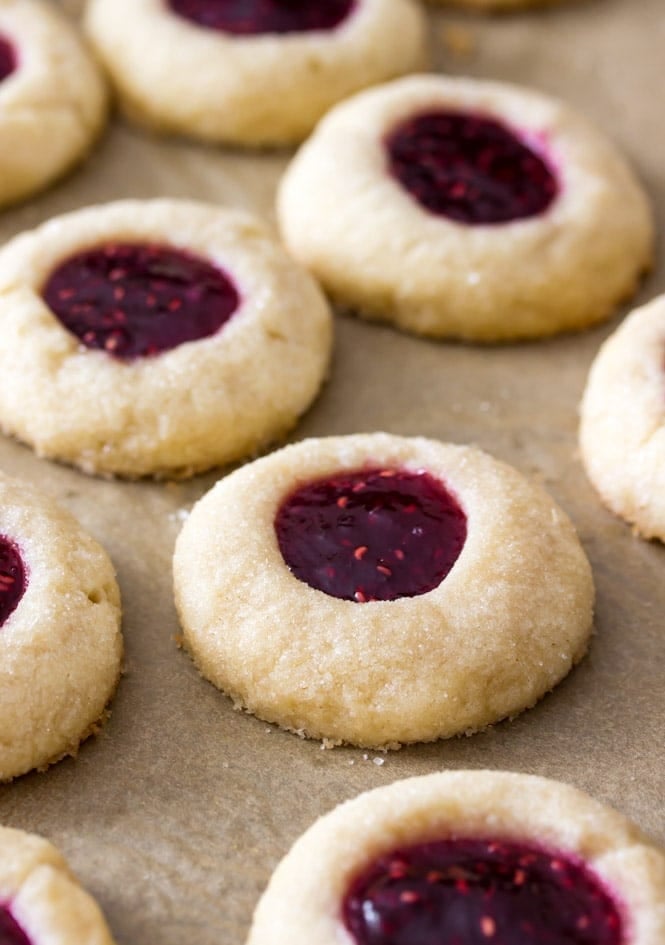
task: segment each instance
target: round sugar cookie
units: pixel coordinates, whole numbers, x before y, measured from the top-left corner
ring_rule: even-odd
[[[4,0],[0,5],[0,137],[3,143],[0,152],[0,206],[28,197],[50,184],[86,155],[101,131],[106,119],[107,99],[105,84],[98,69],[74,28],[54,4],[43,0]]]
[[[332,105],[362,88],[421,67],[425,58],[426,17],[414,0],[289,0],[124,0],[90,0],[86,18],[87,31],[109,73],[126,111],[134,118],[165,131],[191,135],[205,140],[257,146],[290,144],[302,140]]]
[[[602,346],[592,366],[581,406],[580,446],[583,462],[590,480],[609,509],[633,525],[637,533],[647,538],[657,538],[665,542],[665,296],[661,296],[632,313]]]
[[[451,771],[407,779],[364,793],[322,817],[300,837],[276,869],[254,915],[247,945],[404,945],[634,945],[661,945],[665,938],[665,858],[628,819],[575,788],[540,777],[497,771]]]
[[[593,585],[589,565],[569,520],[547,495],[512,469],[476,449],[383,434],[304,440],[231,473],[196,504],[177,540],[174,561],[175,593],[186,646],[203,675],[256,716],[307,736],[368,747],[386,747],[473,732],[528,707],[560,681],[585,652],[592,624]]]
[[[81,888],[59,851],[46,840],[36,835],[5,827],[0,827],[0,934],[3,945],[113,945],[113,940],[100,909],[90,895]]]
[[[646,198],[624,161],[605,138],[566,105],[519,87],[492,82],[419,75],[359,94],[331,111],[293,160],[281,184],[278,207],[281,230],[289,250],[316,275],[333,297],[368,318],[383,320],[419,334],[488,342],[541,336],[585,327],[606,317],[633,289],[652,256],[653,226]]]
[[[82,530],[74,518],[28,485],[0,474],[0,745],[0,781],[7,781],[34,768],[42,769],[66,755],[75,754],[80,742],[94,733],[117,686],[121,668],[120,597],[113,567],[103,548]]]
[[[89,473],[134,477],[149,475],[180,477],[246,456],[284,435],[313,400],[326,373],[331,347],[331,316],[327,303],[311,277],[287,256],[259,221],[246,213],[183,201],[126,201],[84,209],[55,219],[7,244],[0,252],[0,424],[5,431],[32,445],[40,455],[74,464]]]

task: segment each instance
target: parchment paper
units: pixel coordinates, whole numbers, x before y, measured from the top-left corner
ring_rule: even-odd
[[[175,642],[178,627],[171,596],[170,555],[186,509],[216,481],[220,471],[179,485],[99,481],[35,457],[25,446],[0,438],[0,468],[50,490],[106,546],[116,565],[124,601],[127,668],[102,735],[84,744],[78,757],[0,788],[0,822],[44,834],[61,848],[86,886],[98,898],[120,945],[229,945],[243,942],[254,906],[276,862],[314,818],[355,793],[407,776],[447,768],[504,768],[564,779],[617,806],[662,843],[665,763],[663,759],[665,547],[640,540],[602,508],[582,472],[576,449],[577,406],[590,364],[601,342],[620,320],[588,333],[545,342],[492,348],[432,343],[338,316],[336,353],[331,381],[292,437],[379,430],[475,443],[543,482],[575,521],[594,568],[598,594],[596,635],[589,655],[568,679],[531,711],[484,734],[383,754],[346,748],[329,751],[233,710],[229,701],[201,678]],[[437,66],[446,71],[522,82],[570,100],[603,127],[631,158],[656,204],[661,231],[665,222],[665,113],[662,102],[665,13],[661,0],[590,0],[535,12],[491,18],[439,11],[431,14],[431,33]],[[271,216],[275,186],[289,155],[245,154],[150,137],[117,121],[85,167],[45,195],[0,217],[0,240],[69,208],[122,197],[185,196],[244,206]],[[641,302],[665,289],[665,266],[660,252],[656,269],[641,290]]]

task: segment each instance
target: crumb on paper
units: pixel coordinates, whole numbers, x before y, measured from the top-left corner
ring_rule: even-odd
[[[188,518],[190,513],[188,509],[183,508],[179,508],[172,512],[168,516],[169,520],[175,523],[180,524],[184,523]]]
[[[476,46],[476,41],[474,35],[468,28],[461,26],[448,24],[441,29],[441,39],[445,50],[455,58],[467,58],[475,52]]]

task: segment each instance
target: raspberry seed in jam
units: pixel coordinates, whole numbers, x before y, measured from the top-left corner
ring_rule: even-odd
[[[64,261],[51,275],[43,291],[44,300],[66,329],[73,333],[87,348],[100,349],[119,359],[153,356],[172,349],[183,343],[210,337],[220,330],[241,304],[239,294],[228,275],[205,260],[183,251],[151,244],[109,244],[82,252]]]
[[[275,527],[280,550],[287,565],[296,577],[305,583],[334,597],[361,603],[422,595],[437,587],[451,570],[466,540],[466,516],[455,499],[440,482],[426,472],[415,473],[397,469],[371,469],[345,473],[308,483],[286,498],[276,516]]]
[[[7,537],[0,535],[0,628],[4,624],[17,607],[25,591],[27,585],[25,568],[19,551],[15,544]]]
[[[343,921],[357,945],[627,945],[620,911],[607,890],[588,868],[578,859],[523,843],[467,838],[426,843],[399,849],[373,862],[351,885],[342,905]]]
[[[268,33],[288,33],[335,29],[352,13],[357,0],[326,0],[322,2],[314,0],[168,0],[169,6],[174,13],[202,27],[226,32],[237,35],[254,35]]]
[[[467,225],[497,224],[528,218],[544,213],[558,194],[559,186],[556,176],[545,160],[506,126],[492,118],[470,113],[451,111],[434,111],[412,117],[393,129],[385,141],[390,172],[422,207],[436,215],[441,215]]]
[[[16,69],[18,64],[16,51],[12,43],[5,37],[0,34],[0,82],[9,77]]]

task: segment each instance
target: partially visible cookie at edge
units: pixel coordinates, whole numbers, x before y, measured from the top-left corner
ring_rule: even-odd
[[[81,741],[95,732],[105,717],[106,709],[119,681],[123,646],[120,628],[120,595],[112,564],[103,548],[81,528],[77,521],[53,501],[25,483],[0,475],[0,744],[0,781],[7,781],[34,768],[43,769],[67,755],[75,754]]]
[[[247,945],[338,945],[387,945],[399,942],[538,945],[659,945],[665,940],[665,856],[625,817],[574,787],[541,777],[502,771],[465,771],[461,769],[411,778],[363,793],[320,818],[297,841],[277,867],[255,911]]]
[[[135,119],[166,132],[175,132],[213,141],[249,146],[291,145],[303,139],[331,106],[359,89],[423,67],[426,57],[426,18],[414,0],[328,0],[324,3],[277,3],[273,0],[256,4],[199,0],[89,0],[85,21],[88,35],[109,72],[123,108]]]
[[[53,3],[42,0],[4,0],[0,5],[0,134],[3,144],[0,153],[0,206],[26,198],[49,185],[85,157],[103,129],[107,113],[107,90],[101,72],[74,27]]]
[[[581,405],[580,444],[583,463],[590,480],[608,508],[631,524],[641,536],[665,541],[665,296],[661,296],[632,312],[603,344],[592,365]]]
[[[5,945],[97,945],[113,945],[113,939],[102,914],[95,901],[78,883],[61,854],[51,843],[39,836],[6,827],[0,827],[0,925]]]

